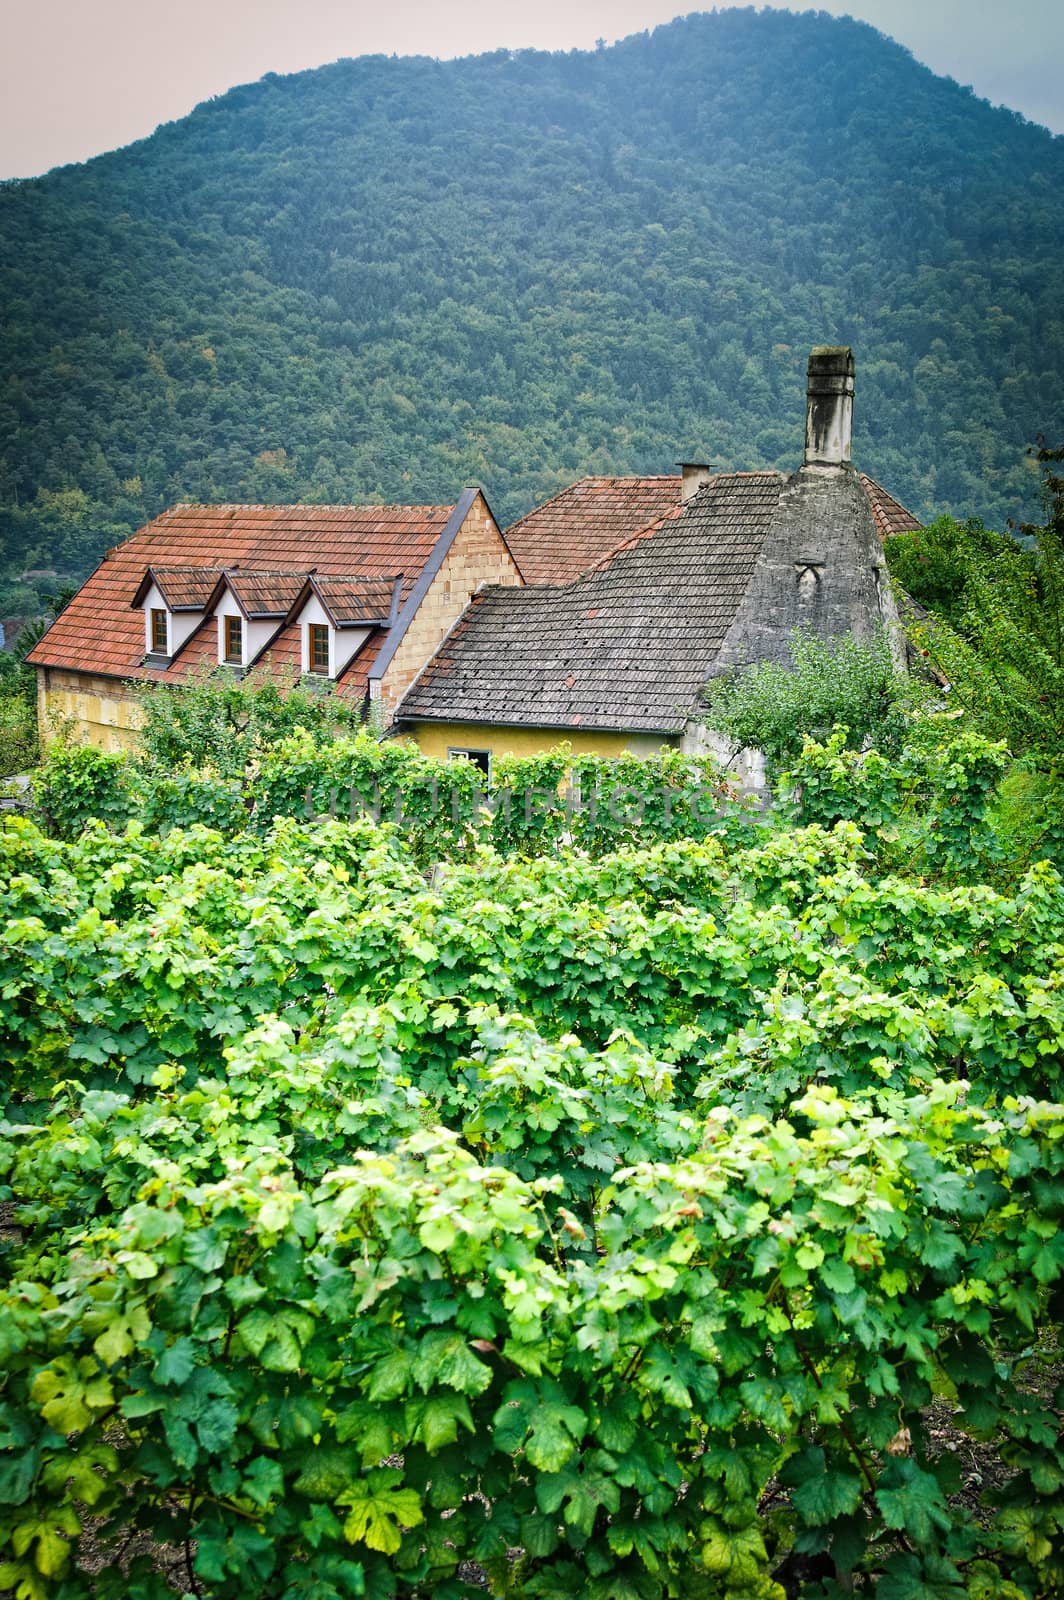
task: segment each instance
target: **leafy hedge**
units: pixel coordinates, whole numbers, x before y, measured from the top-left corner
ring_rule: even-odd
[[[0,1010],[7,1120],[0,1128],[0,1181],[16,1212],[4,1239],[0,1331],[0,1581],[26,1600],[162,1596],[178,1590],[213,1597],[441,1596],[579,1596],[836,1597],[872,1586],[886,1600],[957,1596],[1034,1600],[1064,1585],[1064,1467],[1055,1394],[1064,1197],[1064,880],[1044,864],[1008,893],[868,875],[868,843],[852,823],[770,832],[746,847],[718,838],[518,861],[487,847],[425,880],[395,828],[280,819],[267,832],[93,827],[67,843],[11,817],[4,820],[0,903],[10,945]],[[945,1429],[1000,1463],[981,1487],[961,1478]]]
[[[534,1596],[782,1595],[769,1571],[784,1553],[829,1556],[824,1594],[843,1594],[853,1571],[878,1574],[880,1595],[1032,1595],[1062,1581],[1063,1467],[1053,1400],[1023,1387],[1039,1330],[1058,1315],[1063,1192],[1060,1109],[1014,1105],[998,1117],[958,1107],[956,1087],[896,1103],[890,1115],[813,1090],[783,1123],[714,1111],[675,1159],[615,1169],[589,1228],[562,1203],[566,1172],[530,1180],[480,1160],[443,1129],[421,1130],[387,1152],[360,1151],[315,1184],[299,1178],[285,1141],[264,1137],[234,1085],[136,1107],[99,1093],[46,1129],[25,1129],[6,1144],[40,1246],[16,1249],[3,1305],[8,1559],[0,1579],[24,1595],[153,1595],[160,1591],[146,1557],[88,1578],[69,1559],[85,1516],[187,1551],[189,1587],[218,1596],[471,1595],[478,1589],[459,1568],[475,1561],[497,1591]],[[960,1406],[959,1431],[999,1438],[1010,1481],[977,1512],[950,1499],[961,1486],[956,1455],[937,1452],[924,1411],[936,1394]]]
[[[1013,892],[928,886],[895,877],[868,882],[863,837],[849,824],[770,835],[756,847],[730,851],[716,839],[623,850],[597,862],[574,856],[513,863],[488,850],[426,883],[393,836],[369,824],[278,822],[264,838],[194,829],[154,837],[134,823],[121,838],[98,826],[70,846],[47,840],[28,822],[7,822],[0,908],[8,920],[6,980],[0,995],[0,1043],[13,1061],[6,1093],[45,1098],[61,1071],[73,1071],[95,1087],[136,1088],[172,1061],[191,1079],[219,1070],[227,1043],[273,1012],[298,1034],[327,1032],[337,1008],[358,1003],[389,1007],[409,1069],[441,1086],[471,1042],[467,1010],[479,1003],[523,1014],[551,1037],[571,1030],[596,1049],[621,1029],[671,1065],[691,1088],[705,1076],[755,1105],[786,1105],[808,1080],[828,1077],[848,1092],[884,1082],[900,1087],[963,1070],[991,1098],[1005,1086],[1058,1097],[1064,997],[1058,966],[1064,935],[1064,888],[1049,865],[1030,871]]]
[[[730,824],[741,828],[749,811],[709,757],[689,757],[670,751],[648,758],[576,756],[567,748],[527,758],[498,758],[490,786],[478,767],[468,762],[443,762],[423,755],[415,745],[381,740],[366,731],[329,738],[302,728],[270,744],[245,750],[234,769],[166,761],[153,752],[145,761],[79,746],[57,745],[33,779],[39,816],[56,836],[70,839],[96,820],[119,826],[135,818],[154,831],[203,823],[233,833],[248,829],[267,831],[275,817],[356,819],[366,816],[395,825],[420,864],[469,854],[487,840],[504,852],[541,853],[569,843],[597,854],[627,840],[703,837]]]

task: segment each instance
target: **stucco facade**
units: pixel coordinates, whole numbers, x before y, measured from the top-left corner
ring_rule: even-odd
[[[42,747],[47,747],[62,731],[70,731],[78,742],[89,744],[106,751],[122,751],[136,746],[141,717],[139,703],[130,688],[115,678],[48,667],[38,667],[38,720]]]
[[[574,753],[616,757],[626,754],[647,756],[672,747],[675,742],[664,736],[595,730],[588,731],[527,727],[509,727],[457,722],[451,723],[423,721],[411,725],[406,732],[426,755],[446,761],[451,749],[487,750],[493,758],[507,755],[526,757],[549,752],[564,744],[570,745]]]

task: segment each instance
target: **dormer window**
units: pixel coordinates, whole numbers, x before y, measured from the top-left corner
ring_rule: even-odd
[[[223,618],[223,663],[239,666],[243,664],[243,633],[242,620],[239,615],[225,614]]]
[[[308,627],[308,660],[307,669],[310,673],[323,676],[330,676],[330,651],[329,628],[327,624],[311,623]]]
[[[401,576],[356,575],[348,577],[332,574],[309,573],[289,613],[288,621],[298,626],[300,637],[301,671],[309,676],[339,681],[373,631],[391,626],[398,612],[402,581]]]
[[[206,618],[209,600],[217,584],[219,573],[217,569],[159,567],[146,569],[132,601],[132,608],[142,610],[144,621],[145,666],[167,669]]]

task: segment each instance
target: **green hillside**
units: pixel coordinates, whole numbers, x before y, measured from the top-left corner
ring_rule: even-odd
[[[727,467],[794,462],[800,447],[803,365],[812,342],[852,342],[858,353],[857,451],[860,463],[920,512],[978,513],[995,522],[1037,511],[1037,476],[1023,454],[1038,432],[1064,436],[1064,142],[931,73],[870,27],[821,15],[733,11],[691,17],[594,53],[501,52],[455,62],[369,57],[237,89],[126,150],[0,190],[0,581],[0,612],[17,608],[11,580],[28,567],[80,574],[119,536],[175,499],[447,500],[478,479],[506,521],[581,472],[660,471],[691,450]]]

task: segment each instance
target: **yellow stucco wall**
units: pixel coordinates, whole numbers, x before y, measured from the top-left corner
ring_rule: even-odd
[[[381,681],[381,706],[385,722],[389,721],[401,697],[430,660],[481,584],[519,586],[522,580],[482,494],[478,493],[440,568],[425,595]]]
[[[493,756],[512,755],[522,757],[548,752],[568,743],[575,753],[615,757],[628,753],[643,756],[670,748],[673,742],[663,736],[618,733],[590,730],[541,729],[526,727],[500,727],[463,723],[420,722],[411,725],[408,732],[424,754],[446,760],[450,748],[489,750]]]
[[[53,668],[38,668],[38,724],[43,748],[54,741],[61,728],[67,728],[77,742],[94,745],[106,751],[118,751],[135,747],[142,713],[137,701],[121,682],[108,677]]]

